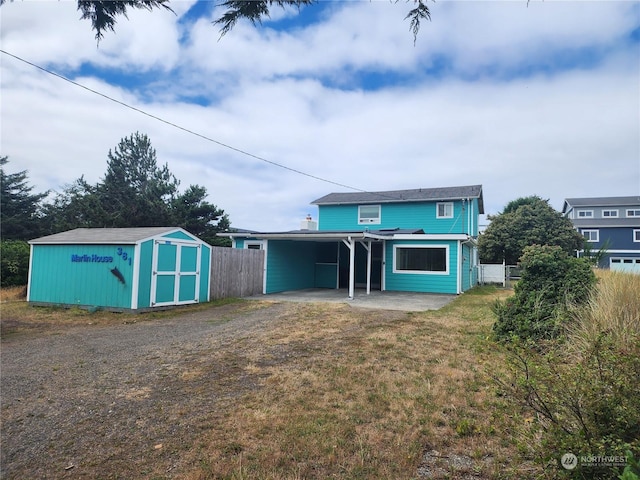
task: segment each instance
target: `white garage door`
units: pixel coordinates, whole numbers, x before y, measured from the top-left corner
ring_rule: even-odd
[[[627,272],[640,274],[640,257],[626,258],[612,257],[610,260],[610,269],[616,271],[623,271]]]

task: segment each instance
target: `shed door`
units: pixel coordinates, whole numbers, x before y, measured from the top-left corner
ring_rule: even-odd
[[[151,306],[175,305],[180,304],[196,303],[200,300],[198,296],[200,255],[200,245],[185,244],[173,241],[156,241],[154,245],[153,260],[153,274],[151,290]]]

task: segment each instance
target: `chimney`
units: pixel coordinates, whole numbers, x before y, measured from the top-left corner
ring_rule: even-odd
[[[312,217],[309,213],[301,223],[300,228],[302,230],[318,230],[318,226],[316,221],[313,221]]]

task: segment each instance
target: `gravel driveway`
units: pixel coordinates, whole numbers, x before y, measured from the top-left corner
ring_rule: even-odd
[[[136,322],[135,316],[122,316],[126,320],[135,322],[120,325],[75,327],[59,332],[10,336],[2,340],[0,382],[2,407],[0,478],[94,478],[102,465],[109,465],[109,471],[123,473],[116,478],[136,478],[145,476],[145,472],[138,469],[151,462],[163,465],[167,475],[180,466],[180,438],[193,438],[195,430],[213,428],[217,406],[257,386],[260,379],[251,377],[244,368],[243,349],[251,348],[251,337],[256,337],[288,309],[290,304],[246,302],[218,307],[177,317]]]

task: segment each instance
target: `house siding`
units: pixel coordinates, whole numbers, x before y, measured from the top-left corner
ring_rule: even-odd
[[[458,241],[439,241],[435,242],[415,241],[388,241],[386,247],[385,253],[386,257],[385,271],[386,279],[385,283],[387,291],[401,291],[424,292],[451,294],[458,293]],[[448,264],[449,271],[445,274],[437,273],[428,274],[416,273],[394,273],[394,247],[400,245],[427,245],[440,246],[447,245],[449,253]]]
[[[471,199],[471,207],[466,201],[463,209],[463,202],[459,200],[448,202],[454,204],[453,218],[437,218],[436,214],[437,202],[418,202],[381,204],[381,222],[377,224],[358,224],[358,205],[319,205],[319,230],[363,230],[367,228],[371,230],[397,228],[415,229],[422,228],[426,233],[443,234],[467,233],[473,235],[477,235],[477,223],[478,203],[477,199]],[[472,208],[473,215],[469,215],[468,208]]]
[[[132,296],[133,262],[134,247],[130,245],[32,245],[32,265],[29,289],[29,301],[67,305],[126,308],[130,308]],[[126,280],[124,284],[110,271],[116,267]],[[118,255],[118,251],[126,254],[127,259],[123,261],[123,255]]]
[[[599,242],[589,242],[592,248],[597,249],[602,247],[608,238],[609,242],[608,249],[624,250],[628,250],[632,249],[640,251],[640,242],[633,242],[633,231],[640,229],[640,226],[636,227],[581,227],[577,230],[582,234],[584,230],[599,230]]]
[[[316,254],[314,242],[298,242],[287,240],[269,240],[267,247],[267,258],[266,293],[273,293],[291,290],[311,288],[315,287],[315,272]]]

